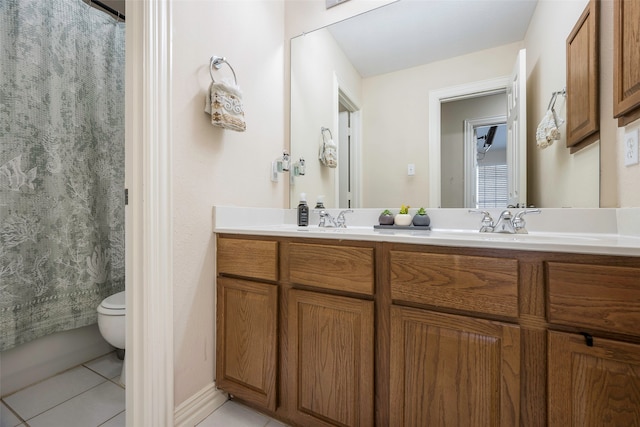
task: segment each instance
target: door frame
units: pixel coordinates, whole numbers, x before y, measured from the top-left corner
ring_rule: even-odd
[[[463,84],[429,91],[429,140],[428,145],[429,157],[428,161],[429,167],[429,207],[434,208],[441,208],[441,103],[446,102],[490,95],[506,91],[511,83],[511,79],[509,75],[496,78]]]

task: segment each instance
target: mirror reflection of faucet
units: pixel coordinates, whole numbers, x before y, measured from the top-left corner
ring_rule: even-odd
[[[345,214],[354,212],[350,209],[341,211],[335,218],[328,212],[323,209],[318,212],[320,217],[318,227],[323,228],[347,228]]]

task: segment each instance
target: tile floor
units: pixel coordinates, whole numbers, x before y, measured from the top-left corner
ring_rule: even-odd
[[[118,383],[122,365],[114,352],[91,361],[9,395],[2,397],[0,404],[0,427],[125,427],[125,388]],[[199,427],[286,427],[285,425],[266,416],[258,413],[236,402],[228,401],[197,426]]]
[[[118,360],[114,351],[107,355],[88,362],[2,398],[0,404],[0,427],[125,427],[125,388],[118,383],[123,361]]]

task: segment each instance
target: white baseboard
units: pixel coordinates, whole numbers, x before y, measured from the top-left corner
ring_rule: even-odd
[[[228,398],[228,394],[216,389],[215,383],[211,383],[202,389],[177,407],[174,413],[174,423],[175,427],[194,427],[222,405]]]

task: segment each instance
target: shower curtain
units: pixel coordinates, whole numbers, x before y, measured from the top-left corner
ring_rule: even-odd
[[[52,333],[88,325],[97,322],[96,308],[104,297],[124,289],[124,24],[78,0],[1,0],[0,5],[0,351]]]

